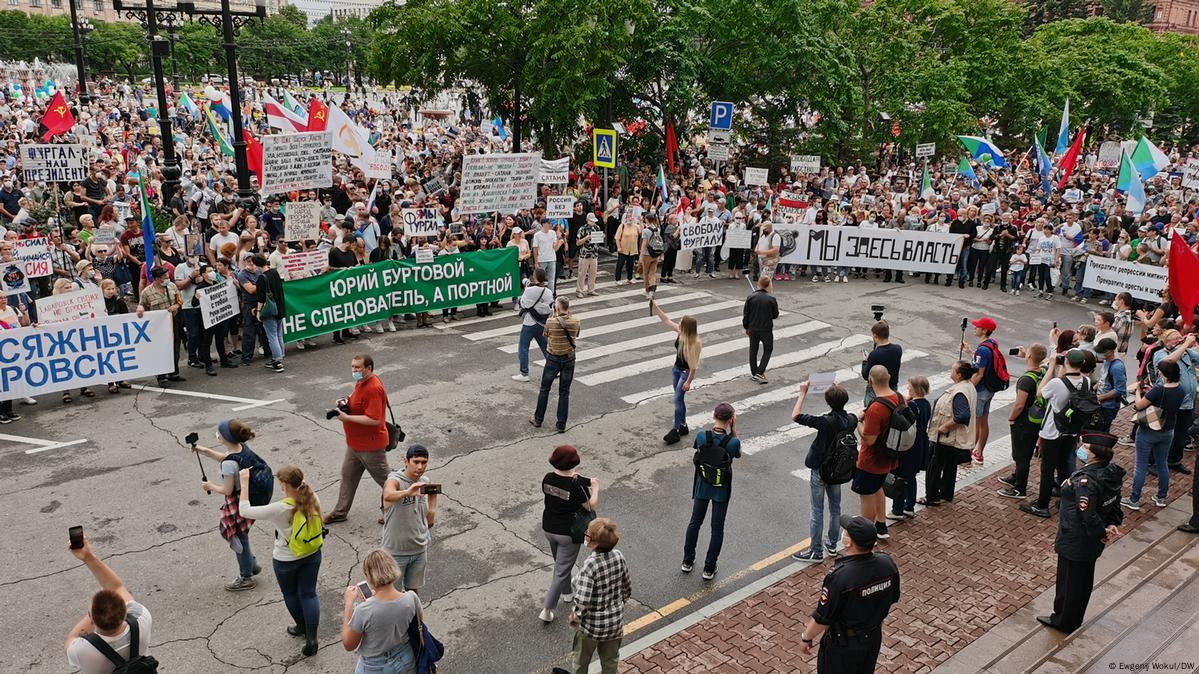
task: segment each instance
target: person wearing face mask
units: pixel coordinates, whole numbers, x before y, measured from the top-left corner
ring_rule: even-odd
[[[380,487],[384,486],[390,471],[386,454],[389,438],[385,422],[388,411],[387,394],[381,381],[374,371],[374,359],[369,355],[361,354],[353,357],[351,364],[351,377],[354,382],[354,389],[350,396],[337,402],[337,417],[342,422],[346,440],[346,447],[341,469],[341,482],[337,504],[333,510],[324,515],[323,521],[328,524],[346,521],[363,472],[367,471]]]
[[[874,671],[882,643],[882,624],[892,606],[900,598],[900,573],[891,555],[874,550],[878,539],[874,523],[860,516],[842,515],[840,519],[844,549],[832,570],[825,576],[818,605],[801,632],[801,653],[809,655],[819,639],[817,672],[821,674]]]
[[[1039,623],[1068,634],[1082,625],[1094,582],[1095,566],[1105,547],[1121,535],[1118,527],[1123,521],[1120,497],[1126,470],[1111,462],[1117,437],[1107,433],[1083,433],[1075,456],[1085,465],[1062,484],[1059,526],[1054,548],[1058,556],[1056,586],[1052,615],[1036,617]]]

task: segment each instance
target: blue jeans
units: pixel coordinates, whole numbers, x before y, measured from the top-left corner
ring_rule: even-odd
[[[827,495],[829,513],[826,546],[835,547],[840,541],[840,526],[839,522],[841,495],[841,485],[827,485],[823,483],[817,469],[811,469],[810,474],[811,497],[810,502],[810,531],[811,545],[813,549],[819,549],[821,545],[824,511],[824,500]]]
[[[712,506],[711,535],[703,569],[710,572],[716,569],[718,559],[723,543],[725,520],[729,503],[697,498],[693,500],[693,512],[686,533],[684,548],[684,562],[694,563],[699,531],[705,518],[709,502]]]
[[[411,644],[406,641],[387,652],[376,656],[360,656],[353,674],[415,674],[416,670],[415,658]]]
[[[257,336],[257,330],[259,323],[251,311],[251,303],[247,303],[243,308],[242,313],[242,320],[241,359],[243,363],[249,363],[253,358]]]
[[[1059,268],[1060,270],[1059,287],[1064,291],[1072,289],[1073,282],[1074,260],[1070,254],[1066,253],[1061,255]]]
[[[1012,272],[1012,289],[1018,290],[1021,289],[1024,283],[1027,269],[1023,269],[1021,270]]]
[[[556,422],[558,426],[565,426],[568,414],[570,390],[573,379],[575,364],[575,358],[573,354],[566,356],[558,356],[551,354],[547,354],[540,387],[534,418],[539,422],[543,420],[548,404],[548,397],[555,378],[560,376],[559,385]]]
[[[1173,440],[1173,431],[1154,431],[1142,426],[1136,429],[1136,462],[1132,487],[1129,496],[1135,502],[1139,502],[1146,477],[1147,468],[1151,460],[1157,471],[1158,487],[1157,496],[1164,499],[1168,492],[1170,472],[1167,467],[1167,456]]]
[[[556,267],[557,263],[554,259],[553,261],[538,262],[538,266],[545,271],[547,278],[547,286],[551,292],[551,293],[555,291],[557,276],[556,278]]]
[[[186,343],[189,362],[197,362],[201,360],[199,356],[199,350],[200,340],[203,330],[201,310],[198,308],[184,308],[182,311],[187,338]]]
[[[696,250],[696,258],[694,268],[696,274],[705,273],[706,266],[706,273],[713,273],[716,271],[715,256],[715,247],[705,247]]]
[[[540,324],[535,323],[532,325],[522,325],[518,346],[518,358],[520,373],[524,375],[528,375],[529,369],[528,356],[530,341],[536,341],[544,358],[547,354],[546,349],[547,343],[544,333],[545,327]]]
[[[283,333],[283,324],[281,319],[264,319],[262,323],[273,360],[280,362],[284,359]]]
[[[248,532],[236,534],[234,540],[230,541],[230,545],[234,552],[236,557],[239,569],[240,578],[252,578],[253,574],[253,568],[256,562],[255,558],[251,550],[249,537]]]
[[[686,410],[685,397],[686,393],[682,387],[689,375],[690,371],[672,367],[672,387],[674,390],[674,424],[673,428],[678,428],[686,424]]]
[[[313,554],[298,560],[290,561],[273,560],[273,569],[287,609],[296,626],[319,625],[320,609],[316,589],[317,580],[323,553],[319,550]]]
[[[1090,299],[1091,293],[1091,289],[1083,287],[1087,262],[1085,258],[1075,267],[1075,278],[1073,290],[1076,295],[1080,295],[1084,298]]]

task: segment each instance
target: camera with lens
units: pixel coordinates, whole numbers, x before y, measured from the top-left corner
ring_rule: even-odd
[[[871,305],[871,309],[875,321],[879,321],[883,320],[884,313],[885,309],[884,305],[879,304]]]
[[[334,409],[328,410],[326,413],[326,419],[331,420],[339,416],[340,413],[350,414],[350,409],[347,398],[340,398],[338,401]]]

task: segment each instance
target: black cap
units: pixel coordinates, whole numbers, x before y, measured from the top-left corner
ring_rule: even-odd
[[[860,516],[841,515],[839,521],[840,525],[846,532],[852,541],[860,547],[869,549],[874,547],[878,540],[877,530],[873,523]]]
[[[152,277],[157,278],[166,276],[167,272],[165,268],[161,267],[154,267],[151,273]]]
[[[1114,448],[1117,443],[1117,436],[1109,433],[1101,432],[1089,432],[1081,434],[1081,442],[1086,445],[1103,447]]]
[[[413,444],[406,450],[406,459],[411,459],[415,457],[423,457],[428,458],[429,454],[428,450],[423,445],[417,444]]]

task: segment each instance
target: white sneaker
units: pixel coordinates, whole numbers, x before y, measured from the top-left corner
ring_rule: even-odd
[[[553,621],[555,617],[554,612],[548,609],[542,609],[538,617],[544,622],[549,623]]]
[[[386,330],[389,332],[396,332],[397,330],[396,326],[392,322],[388,321],[386,325]]]
[[[560,595],[561,602],[569,604],[573,602],[573,595],[574,594],[570,593]]]
[[[26,396],[21,399],[21,404],[28,405],[34,405],[39,404],[37,400],[31,397]]]
[[[520,382],[529,382],[531,378],[527,375],[517,373],[519,374],[512,375],[511,378],[512,380]]]
[[[316,341],[312,339],[307,339],[303,340],[300,340],[307,346],[312,347],[316,347],[317,345]]]
[[[299,341],[296,345],[298,350],[302,350],[301,351],[305,350],[305,345],[303,341]]]

